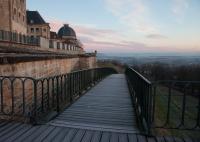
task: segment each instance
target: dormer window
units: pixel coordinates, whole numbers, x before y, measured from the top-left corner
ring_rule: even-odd
[[[36,32],[38,33],[39,32],[39,28],[36,28]]]
[[[33,24],[34,24],[34,20],[30,20],[30,23]]]
[[[31,28],[31,33],[34,33],[34,28]]]

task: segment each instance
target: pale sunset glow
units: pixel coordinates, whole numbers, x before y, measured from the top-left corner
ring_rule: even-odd
[[[92,51],[96,50],[102,53],[124,53],[149,52],[162,53],[166,52],[187,53],[200,53],[200,0],[61,0],[57,1],[37,0],[27,0],[28,9],[33,10],[38,10],[47,22],[50,22],[51,30],[57,32],[60,27],[65,23],[67,23],[76,30],[77,35],[83,43],[86,51]]]

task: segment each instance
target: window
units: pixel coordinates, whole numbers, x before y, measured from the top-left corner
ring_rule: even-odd
[[[65,44],[63,42],[62,47],[63,51],[65,48]]]
[[[14,8],[14,15],[16,15],[16,8]]]
[[[21,18],[21,13],[19,11],[19,18]]]
[[[60,44],[61,43],[57,42],[57,49],[60,49]]]
[[[36,28],[36,32],[39,32],[39,28]]]
[[[31,28],[31,33],[34,33],[34,28]]]
[[[43,32],[46,32],[46,29],[43,29]]]
[[[30,22],[32,25],[34,22],[34,20],[31,19]]]

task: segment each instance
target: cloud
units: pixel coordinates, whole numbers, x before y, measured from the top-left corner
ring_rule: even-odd
[[[159,34],[150,34],[145,36],[147,37],[145,38],[156,39],[167,39],[169,37]]]
[[[119,18],[119,21],[127,26],[133,31],[135,32],[136,31],[142,33],[155,33],[159,32],[158,28],[155,25],[150,17],[150,12],[148,8],[142,1],[143,0],[105,0],[106,6],[109,11],[111,11],[112,14],[118,18]]]
[[[78,24],[70,22],[70,26],[75,29],[76,32],[78,37],[84,45],[84,49],[88,52],[92,52],[96,49],[98,52],[107,53],[126,53],[147,52],[172,52],[181,51],[185,52],[190,51],[191,48],[181,47],[177,47],[164,45],[160,46],[152,46],[139,42],[137,42],[133,40],[128,40],[129,38],[122,34],[117,31],[110,29],[100,29],[94,26],[91,26],[82,24]],[[57,31],[62,25],[63,27],[63,23],[68,23],[68,22],[64,22],[57,20],[53,20],[55,21],[50,21],[50,25],[52,30]],[[151,34],[153,33],[145,35],[147,38],[156,39],[162,39],[167,38],[167,37],[161,34]],[[199,51],[200,48],[195,48],[194,50]]]
[[[50,24],[51,30],[52,31],[56,32],[64,25],[62,24],[67,23],[69,22],[65,22],[60,20],[56,20],[54,19],[55,20],[49,19],[48,20]]]

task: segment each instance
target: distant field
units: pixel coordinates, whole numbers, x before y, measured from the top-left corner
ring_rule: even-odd
[[[155,121],[154,121],[156,126],[171,127],[178,127],[182,129],[189,129],[194,128],[197,122],[198,112],[198,100],[196,97],[192,96],[186,95],[185,99],[186,99],[185,109],[183,112],[183,106],[184,108],[183,102],[184,94],[180,92],[173,89],[172,88],[171,95],[171,101],[169,106],[168,108],[169,93],[169,89],[166,87],[162,86],[158,86],[156,90],[155,102]],[[162,134],[169,135],[186,136],[199,137],[200,139],[200,130],[196,131],[181,130],[169,129],[157,129],[156,128],[155,133],[162,135]],[[170,121],[167,121],[167,114],[168,114],[169,118],[168,120]],[[184,116],[181,115],[184,114]]]
[[[118,63],[106,61],[105,62],[103,61],[98,61],[97,63],[98,67],[110,67],[115,69],[119,72],[117,73],[124,73],[125,69],[126,68],[122,65]]]

